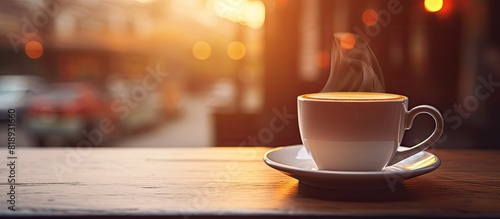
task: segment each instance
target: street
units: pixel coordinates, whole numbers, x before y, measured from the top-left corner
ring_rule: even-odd
[[[214,145],[214,123],[211,115],[211,111],[204,100],[200,98],[185,98],[181,112],[177,117],[169,119],[154,127],[148,127],[147,129],[121,136],[116,140],[105,146],[118,147],[206,147]],[[25,129],[23,124],[16,124],[16,147],[35,147],[37,146]],[[8,144],[8,138],[7,123],[4,122],[0,124],[0,146],[5,149]],[[63,141],[55,136],[51,136],[49,146],[64,147]]]

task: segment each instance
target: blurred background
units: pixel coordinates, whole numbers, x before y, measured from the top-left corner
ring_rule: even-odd
[[[5,0],[0,10],[0,117],[3,123],[7,123],[7,109],[15,109],[18,120],[16,125],[17,146],[193,147],[253,145],[280,146],[301,143],[297,122],[296,97],[301,94],[321,91],[328,78],[333,34],[337,32],[352,32],[367,40],[378,59],[384,75],[386,92],[409,96],[411,107],[422,104],[434,105],[444,114],[446,131],[437,147],[499,147],[500,114],[500,1],[486,0],[270,0],[48,0],[39,1],[21,0]],[[403,145],[412,145],[425,139],[430,133],[433,122],[430,117],[422,116],[414,122],[414,128],[406,133]],[[7,146],[7,127],[0,130],[0,145]]]

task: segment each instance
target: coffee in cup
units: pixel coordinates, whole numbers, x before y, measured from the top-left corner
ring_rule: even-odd
[[[442,134],[444,124],[442,116],[436,108],[426,105],[420,105],[408,111],[408,98],[402,95],[383,93],[357,92],[329,92],[323,93],[304,94],[298,97],[298,119],[301,137],[306,149],[311,156],[318,169],[323,170],[352,171],[380,171],[387,165],[391,165],[428,148],[436,142]],[[398,151],[405,131],[411,128],[414,118],[421,113],[430,115],[435,121],[436,125],[432,134],[424,141],[404,151]]]

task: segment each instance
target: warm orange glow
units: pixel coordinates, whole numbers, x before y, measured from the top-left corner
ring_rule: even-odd
[[[192,48],[192,52],[194,57],[200,60],[205,60],[209,58],[211,54],[212,50],[210,44],[204,41],[199,41],[195,43]]]
[[[316,53],[316,67],[320,68],[324,68],[328,66],[330,58],[330,56],[328,52],[326,51],[320,51]]]
[[[368,26],[372,26],[376,24],[378,20],[378,16],[376,12],[375,11],[371,9],[366,9],[362,15],[362,20],[364,24]]]
[[[245,56],[246,52],[246,48],[244,44],[238,41],[234,41],[230,43],[227,48],[227,54],[231,59],[235,60],[239,60],[243,58]]]
[[[265,20],[266,9],[264,4],[262,1],[248,0],[241,0],[237,1],[231,0],[206,0],[206,7],[212,11],[218,16],[241,24],[246,25],[254,29],[258,29],[262,27]]]
[[[263,26],[265,20],[265,16],[266,12],[265,11],[265,5],[260,1],[252,1],[247,4],[246,11],[246,15],[245,24],[254,29],[258,29]]]
[[[356,44],[356,40],[354,35],[350,33],[344,33],[340,38],[340,44],[342,48],[346,50],[350,50],[350,49],[354,48],[355,44]]]
[[[443,0],[425,0],[424,3],[424,4],[426,11],[431,12],[436,12],[440,11],[443,7]]]
[[[288,0],[276,0],[276,7],[280,9],[282,9],[286,7],[288,3]]]
[[[36,59],[40,58],[43,54],[43,48],[42,44],[36,41],[30,41],[25,44],[25,52],[28,57],[32,59]]]

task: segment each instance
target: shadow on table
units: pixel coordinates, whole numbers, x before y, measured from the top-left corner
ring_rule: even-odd
[[[323,200],[336,201],[363,202],[381,202],[404,201],[409,201],[419,199],[420,197],[416,192],[409,189],[403,185],[398,186],[392,190],[390,188],[373,190],[330,190],[313,187],[302,183],[298,183],[297,197],[298,196]]]

